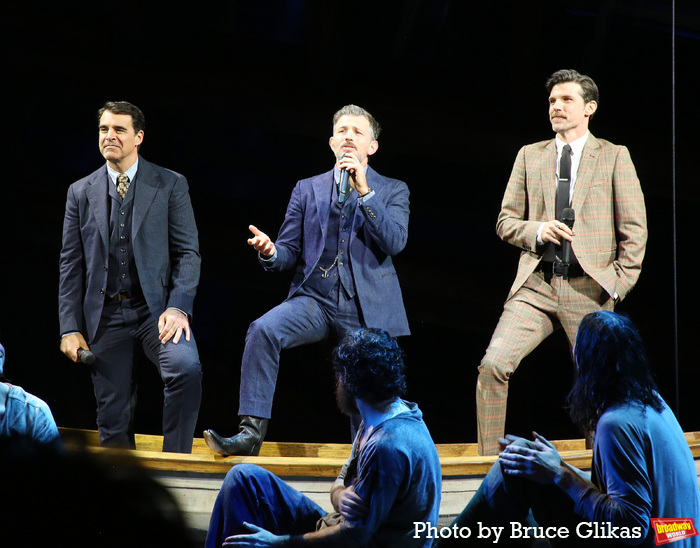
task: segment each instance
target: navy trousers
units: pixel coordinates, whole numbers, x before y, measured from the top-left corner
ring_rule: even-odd
[[[201,387],[202,371],[196,344],[192,334],[188,343],[182,335],[177,345],[170,341],[164,345],[159,342],[157,320],[151,314],[145,302],[126,299],[105,304],[96,337],[89,345],[96,358],[91,371],[97,405],[97,423],[100,434],[100,441],[102,446],[134,448],[133,418],[136,401],[136,386],[133,380],[133,353],[136,344],[140,342],[146,355],[157,367],[164,384],[163,425],[163,451],[191,453],[193,440],[201,399]]]
[[[279,368],[281,350],[320,341],[333,335],[340,339],[348,332],[364,327],[356,298],[349,298],[337,283],[331,294],[324,298],[308,295],[294,296],[271,310],[253,322],[248,329],[242,361],[239,409],[239,415],[246,415],[270,419],[274,394]]]
[[[235,466],[228,472],[215,502],[206,539],[205,548],[219,548],[227,537],[233,535],[251,533],[243,526],[243,522],[254,524],[278,535],[298,535],[316,530],[317,521],[327,513],[321,507],[303,494],[290,486],[273,474],[255,464],[240,464]]]

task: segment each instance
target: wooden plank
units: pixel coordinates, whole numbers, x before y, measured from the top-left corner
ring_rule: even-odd
[[[136,450],[127,452],[139,460],[142,465],[150,469],[207,474],[224,474],[233,466],[240,463],[255,463],[280,476],[334,478],[350,454],[351,444],[298,443],[286,442],[264,442],[259,457],[225,457],[210,450],[202,438],[194,438],[192,454],[162,453],[162,436],[138,434],[136,438]],[[495,461],[496,456],[482,457],[477,454],[477,444],[437,444],[443,476],[470,476],[486,474]],[[579,468],[590,468],[592,460],[592,451],[585,448],[585,440],[556,440],[552,442],[560,453],[565,461]],[[66,449],[83,448],[96,453],[114,452],[114,449],[100,448],[97,431],[60,428]],[[700,432],[690,432],[685,435],[694,458],[700,457]]]

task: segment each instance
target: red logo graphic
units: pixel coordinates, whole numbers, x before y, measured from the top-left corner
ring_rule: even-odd
[[[698,535],[698,532],[694,524],[694,520],[690,518],[686,519],[656,518],[651,518],[651,527],[654,529],[656,546],[661,545]]]

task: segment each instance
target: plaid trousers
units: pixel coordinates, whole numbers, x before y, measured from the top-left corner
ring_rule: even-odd
[[[586,314],[601,310],[613,310],[614,302],[598,283],[587,275],[567,280],[538,270],[532,274],[504,305],[504,309],[479,368],[476,393],[478,438],[478,450],[480,455],[496,455],[499,451],[498,438],[505,434],[505,426],[509,379],[522,360],[557,329],[563,328],[569,341],[569,348],[573,348],[576,332],[581,321]]]

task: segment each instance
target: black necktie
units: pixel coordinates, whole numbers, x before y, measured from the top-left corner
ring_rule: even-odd
[[[569,203],[571,171],[571,148],[568,144],[563,147],[560,161],[559,172],[559,176],[556,194],[556,219],[561,221],[563,210],[569,207]]]

